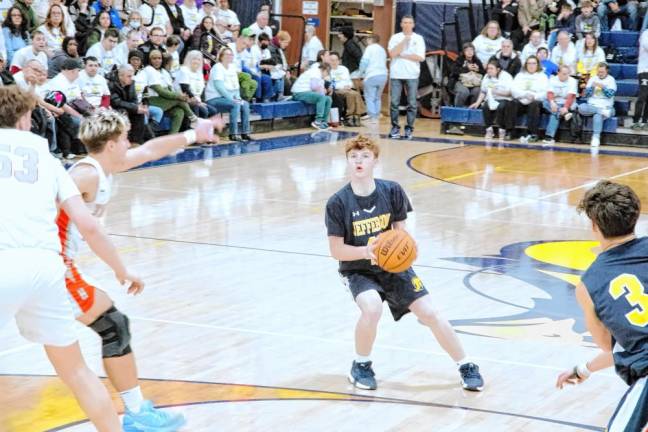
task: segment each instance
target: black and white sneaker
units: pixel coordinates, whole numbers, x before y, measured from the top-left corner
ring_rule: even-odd
[[[400,139],[401,135],[400,134],[400,128],[398,127],[392,127],[389,137],[391,139]]]
[[[375,374],[372,368],[372,363],[371,361],[359,363],[360,362],[353,361],[351,370],[348,377],[349,381],[357,388],[368,390],[374,390],[378,387],[375,378]]]
[[[482,377],[479,371],[479,367],[473,363],[466,363],[460,366],[459,371],[461,376],[461,380],[462,386],[465,390],[474,391],[482,391],[484,386],[484,382]]]
[[[413,129],[406,127],[405,130],[404,134],[402,138],[406,140],[411,140],[413,136]]]

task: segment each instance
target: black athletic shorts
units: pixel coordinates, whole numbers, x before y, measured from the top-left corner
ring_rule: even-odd
[[[411,268],[406,271],[401,273],[390,273],[382,271],[377,272],[349,271],[340,272],[344,282],[350,291],[354,299],[361,293],[370,290],[375,290],[388,305],[395,321],[397,321],[406,314],[410,312],[409,307],[416,300],[428,294],[428,292],[421,281]]]

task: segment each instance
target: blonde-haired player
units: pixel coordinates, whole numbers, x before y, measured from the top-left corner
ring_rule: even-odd
[[[92,329],[102,338],[102,354],[104,367],[111,382],[120,395],[126,408],[123,423],[124,431],[175,431],[185,423],[183,416],[155,409],[150,401],[144,401],[138,382],[136,363],[130,345],[129,318],[117,309],[108,295],[83,276],[74,263],[81,237],[65,211],[61,211],[57,219],[64,260],[67,267],[66,284],[76,310],[78,320]],[[80,127],[79,137],[88,151],[88,156],[77,163],[68,172],[78,188],[85,203],[95,216],[102,216],[111,196],[112,175],[164,157],[196,142],[214,141],[214,127],[222,129],[222,120],[218,117],[198,122],[195,129],[183,133],[155,138],[132,150],[128,138],[129,123],[127,117],[120,113],[110,110],[100,110],[95,114],[84,119]]]
[[[34,97],[16,86],[0,87],[0,196],[4,204],[0,216],[0,327],[15,317],[20,332],[26,339],[44,345],[46,353],[57,373],[74,394],[81,407],[97,429],[102,432],[121,432],[119,419],[106,389],[84,362],[77,340],[73,311],[66,293],[64,276],[65,268],[60,255],[60,246],[54,221],[57,213],[57,202],[87,241],[93,252],[111,267],[120,283],[132,281],[131,290],[140,290],[143,285],[139,279],[128,272],[107,236],[81,199],[78,190],[59,162],[50,155],[47,141],[29,132],[31,125],[31,112],[36,103]]]

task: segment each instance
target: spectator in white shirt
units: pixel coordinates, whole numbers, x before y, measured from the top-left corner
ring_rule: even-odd
[[[92,56],[97,58],[101,67],[99,71],[100,75],[104,76],[108,74],[114,67],[119,65],[117,54],[115,50],[118,40],[118,30],[114,28],[109,28],[105,32],[102,40],[89,48],[86,54],[88,56]]]
[[[359,74],[363,79],[363,85],[365,102],[367,107],[367,113],[369,116],[367,123],[377,124],[381,111],[381,99],[387,80],[388,72],[386,64],[387,58],[387,54],[384,48],[379,44],[380,38],[376,33],[366,39],[368,45],[360,61]]]
[[[338,52],[330,52],[329,57],[329,63],[331,67],[329,74],[329,79],[335,93],[344,97],[346,108],[345,125],[353,127],[362,126],[360,118],[366,111],[366,107],[360,93],[353,88],[353,84],[348,68],[342,65]]]
[[[219,0],[219,4],[218,17],[226,22],[228,30],[232,32],[235,37],[240,29],[240,22],[237,15],[234,11],[230,9],[229,0]]]
[[[202,8],[199,12],[199,24],[203,19],[205,17],[211,17],[214,23],[219,20],[218,9],[216,6],[216,0],[203,0]]]
[[[600,63],[597,68],[597,74],[591,77],[586,85],[585,94],[588,103],[580,104],[578,108],[581,115],[593,117],[593,132],[591,146],[597,148],[600,144],[600,137],[603,127],[604,120],[615,116],[614,104],[614,100],[617,89],[617,85],[615,79],[609,73],[609,66],[605,63]]]
[[[200,21],[200,9],[196,5],[196,0],[184,0],[182,5],[180,6],[186,27],[192,32],[199,23]]]
[[[527,114],[527,126],[528,134],[519,138],[522,143],[536,142],[540,139],[538,136],[543,103],[547,96],[548,84],[548,78],[542,69],[540,62],[536,56],[531,56],[527,58],[522,71],[515,76],[513,81],[512,92],[516,106],[516,115]]]
[[[390,67],[391,104],[390,111],[392,128],[390,134],[390,138],[397,139],[401,138],[399,119],[399,107],[403,87],[407,86],[407,123],[405,127],[404,139],[412,139],[417,111],[417,95],[420,72],[420,63],[425,60],[425,42],[422,36],[414,33],[415,19],[410,15],[405,15],[401,20],[401,26],[402,32],[393,35],[390,39],[388,45],[389,54],[392,60]]]
[[[500,63],[493,59],[486,65],[486,72],[481,84],[479,98],[468,108],[476,109],[481,106],[486,130],[485,138],[488,140],[494,137],[495,129],[498,129],[499,140],[510,139],[511,133],[515,126],[516,108],[515,104],[512,100],[512,91],[513,79],[509,73],[502,69]]]
[[[252,24],[249,28],[256,36],[258,41],[258,36],[262,33],[267,34],[271,40],[273,36],[272,29],[268,26],[269,20],[269,15],[265,12],[259,12],[256,17],[256,22]]]
[[[49,49],[48,51],[52,53],[57,50],[61,49],[63,39],[67,36],[74,36],[74,30],[72,29],[68,30],[65,25],[64,18],[65,18],[62,6],[55,4],[49,8],[44,24],[39,27],[39,30],[46,36],[47,44]]]
[[[568,32],[562,30],[558,35],[557,39],[558,41],[557,45],[552,49],[551,56],[551,61],[560,66],[564,64],[570,67],[571,74],[575,74],[576,70],[576,48],[572,42]]]
[[[128,56],[131,51],[137,49],[141,42],[140,35],[138,30],[132,29],[128,33],[123,41],[117,44],[114,50],[116,64],[120,66],[128,64]]]
[[[302,49],[302,62],[301,66],[302,70],[309,68],[312,64],[316,63],[317,55],[324,47],[322,43],[316,35],[315,33],[316,31],[315,27],[311,25],[307,25],[305,28],[305,34],[304,45]]]
[[[577,73],[583,77],[589,78],[589,76],[597,74],[597,67],[599,63],[605,62],[606,59],[605,54],[602,48],[598,46],[598,41],[593,33],[586,33],[581,47],[577,49],[577,53],[576,57],[577,63],[576,67]]]
[[[148,0],[140,6],[139,11],[141,15],[143,24],[150,32],[155,27],[162,27],[167,33],[172,34],[173,30],[165,8],[160,4],[160,0]]]
[[[47,88],[52,91],[60,91],[65,95],[66,103],[60,107],[65,111],[57,117],[57,140],[58,146],[61,150],[64,158],[71,159],[77,156],[73,152],[73,146],[78,135],[79,128],[82,115],[70,105],[74,100],[82,98],[82,93],[78,81],[80,67],[80,63],[78,59],[71,58],[64,61],[61,67],[61,72],[46,84]],[[82,150],[79,146],[75,151]]]
[[[198,117],[207,118],[217,113],[215,108],[203,102],[202,96],[205,88],[205,82],[203,74],[203,57],[201,52],[197,50],[192,50],[185,55],[184,63],[180,68],[175,77],[174,84],[177,91],[184,94],[188,97],[188,102],[194,112]]]
[[[82,92],[86,101],[90,103],[95,109],[102,107],[106,108],[110,107],[110,93],[106,79],[98,73],[99,69],[99,63],[97,58],[90,56],[86,56],[84,59],[84,70],[80,72],[78,80]]]
[[[500,24],[496,21],[489,21],[484,27],[481,32],[473,41],[476,55],[483,64],[487,64],[491,57],[499,51],[502,45],[503,38],[501,34]]]
[[[639,91],[634,112],[632,129],[643,129],[648,122],[648,31],[644,30],[641,34],[639,41],[639,51],[637,72],[638,74]]]
[[[148,32],[147,28],[142,26],[142,17],[139,10],[133,10],[128,17],[128,19],[125,24],[120,31],[121,38],[127,38],[131,31],[136,32],[138,39],[138,45],[142,44],[148,40]]]
[[[571,108],[575,105],[578,89],[578,84],[576,80],[570,76],[570,68],[566,65],[562,65],[559,69],[558,75],[552,76],[549,80],[547,99],[544,103],[544,107],[550,114],[549,121],[546,128],[544,144],[553,145],[555,142],[554,138],[559,125],[560,119],[563,118],[567,121],[572,118]]]
[[[46,53],[47,45],[47,41],[44,33],[39,30],[35,30],[32,34],[32,44],[20,49],[16,51],[12,59],[10,71],[13,73],[20,71],[29,60],[35,59],[39,61],[47,70],[48,66],[48,57]]]
[[[524,63],[529,56],[537,54],[538,49],[542,47],[547,48],[547,44],[544,39],[541,32],[538,30],[533,30],[530,35],[529,41],[524,47],[521,53],[521,62]]]

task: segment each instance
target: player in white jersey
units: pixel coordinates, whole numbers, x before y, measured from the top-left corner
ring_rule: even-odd
[[[66,285],[73,302],[78,320],[93,329],[102,339],[102,354],[104,367],[111,382],[120,395],[126,407],[123,423],[124,431],[174,431],[184,424],[184,416],[155,409],[150,401],[144,401],[138,382],[136,363],[130,345],[129,318],[117,309],[108,295],[85,276],[80,273],[74,262],[81,237],[66,213],[61,211],[57,220],[64,261],[67,267]],[[196,142],[214,141],[214,127],[222,129],[223,123],[220,117],[200,121],[195,129],[183,133],[156,138],[134,149],[129,149],[128,133],[129,125],[127,117],[115,111],[101,109],[95,114],[84,119],[80,127],[79,138],[87,148],[88,156],[73,166],[69,171],[91,213],[98,217],[102,216],[111,196],[112,175],[161,158],[182,149],[187,145]]]
[[[47,141],[29,132],[31,125],[31,112],[36,104],[34,97],[15,86],[0,87],[0,197],[5,204],[0,214],[0,320],[1,327],[14,317],[22,335],[28,340],[44,345],[46,353],[57,373],[74,394],[83,410],[100,432],[121,432],[119,419],[106,389],[84,362],[77,340],[73,311],[65,291],[65,267],[60,255],[60,246],[55,223],[58,203],[77,227],[95,253],[112,268],[119,282],[131,281],[130,290],[139,291],[143,286],[142,282],[126,270],[115,249],[101,227],[85,206],[74,183],[57,160],[50,155]]]

